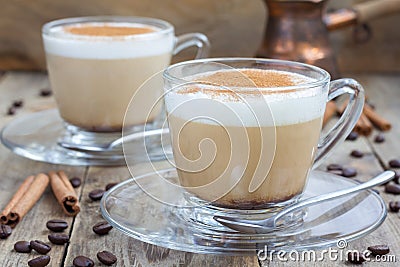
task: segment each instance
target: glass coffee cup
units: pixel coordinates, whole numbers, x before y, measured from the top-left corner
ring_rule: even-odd
[[[54,92],[59,113],[65,124],[66,132],[60,139],[61,146],[85,152],[83,147],[100,147],[120,137],[122,128],[127,128],[129,133],[143,130],[144,125],[149,128],[157,128],[157,122],[162,116],[162,106],[156,107],[150,117],[144,110],[147,104],[152,103],[162,94],[162,80],[144,94],[136,107],[136,114],[124,123],[124,117],[126,109],[132,96],[144,81],[165,68],[170,64],[171,57],[187,47],[194,46],[198,47],[196,58],[206,57],[209,47],[209,42],[205,35],[198,33],[185,34],[175,38],[173,26],[169,23],[158,19],[137,17],[98,16],[61,19],[45,24],[42,29],[42,33],[51,87]],[[122,155],[120,146],[116,151]]]
[[[310,171],[321,163],[329,153],[343,141],[353,128],[361,113],[364,101],[364,90],[354,79],[340,79],[331,82],[329,73],[317,67],[296,62],[277,60],[245,58],[218,58],[183,62],[168,67],[164,73],[164,97],[172,143],[174,163],[177,170],[180,186],[185,190],[188,202],[221,210],[238,211],[255,210],[265,212],[276,210],[296,202],[302,196]],[[346,94],[350,97],[345,111],[337,123],[328,133],[321,136],[322,120],[327,101]]]

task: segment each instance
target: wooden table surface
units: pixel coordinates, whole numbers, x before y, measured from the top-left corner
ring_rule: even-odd
[[[25,178],[30,175],[53,170],[65,170],[70,177],[77,176],[83,178],[83,185],[77,190],[81,204],[81,211],[75,218],[65,216],[55,200],[49,187],[39,201],[14,230],[8,239],[0,240],[0,266],[27,266],[27,261],[38,254],[21,254],[14,251],[13,246],[16,241],[38,239],[48,242],[47,236],[49,232],[45,226],[47,220],[56,218],[68,220],[69,224],[70,243],[64,246],[52,246],[50,266],[72,266],[73,258],[79,255],[85,255],[95,260],[96,266],[101,265],[96,258],[96,252],[103,250],[108,250],[114,253],[118,258],[117,266],[284,266],[344,266],[345,262],[325,260],[321,262],[298,262],[260,261],[256,255],[246,256],[216,256],[182,252],[147,244],[128,237],[114,229],[108,235],[100,237],[95,235],[91,229],[94,224],[102,220],[98,202],[90,201],[87,193],[96,188],[102,188],[108,183],[126,180],[130,175],[127,167],[76,167],[48,164],[23,158],[14,154],[0,144],[0,208],[4,207]],[[392,122],[394,128],[385,134],[386,142],[379,144],[373,142],[376,131],[368,138],[362,137],[354,141],[345,141],[319,169],[325,169],[327,163],[338,163],[355,167],[358,171],[357,179],[365,181],[388,167],[388,161],[400,157],[400,74],[372,74],[349,74],[363,84],[371,101],[376,105],[376,111]],[[44,98],[39,96],[40,89],[49,87],[46,74],[37,73],[27,73],[8,72],[0,74],[0,126],[3,127],[6,123],[19,116],[41,110],[56,107],[52,97]],[[400,213],[389,213],[385,221],[377,230],[365,237],[349,243],[348,249],[358,249],[362,251],[372,244],[389,244],[393,255],[400,261]],[[13,116],[6,115],[7,109],[13,101],[21,99],[24,101],[24,106]],[[383,186],[377,187],[386,203],[392,200],[400,200],[399,196],[390,195],[383,192]],[[354,159],[348,155],[352,149],[359,149],[366,155],[360,159]],[[368,266],[398,266],[398,263],[387,263],[371,262],[363,265]]]

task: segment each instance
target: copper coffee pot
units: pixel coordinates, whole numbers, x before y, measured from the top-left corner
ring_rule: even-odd
[[[400,0],[379,0],[364,2],[347,9],[342,9],[328,13],[324,12],[328,0],[264,0],[269,12],[266,30],[262,45],[257,53],[257,57],[264,57],[293,60],[307,63],[319,66],[329,71],[332,77],[336,78],[340,76],[334,54],[329,41],[328,31],[354,25],[366,25],[363,23],[380,16],[400,11]],[[369,29],[364,27],[365,30]]]

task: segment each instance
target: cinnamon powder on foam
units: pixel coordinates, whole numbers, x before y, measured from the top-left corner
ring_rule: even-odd
[[[292,86],[307,82],[300,78],[280,72],[257,69],[247,69],[245,70],[225,71],[221,71],[195,79],[195,81],[215,86],[220,86],[229,87],[229,89],[220,89],[216,90],[214,89],[200,88],[195,86],[191,86],[177,92],[182,94],[202,92],[214,96],[223,95],[232,97],[236,99],[235,87],[256,88],[271,88]],[[271,94],[282,92],[278,90],[261,90],[263,91],[254,90],[254,91],[246,89],[242,91],[238,90],[242,94]],[[291,89],[284,92],[291,92],[296,89]]]
[[[142,34],[154,32],[156,30],[148,27],[135,27],[125,26],[103,25],[99,26],[87,25],[83,25],[85,26],[79,25],[81,26],[68,26],[64,27],[65,31],[71,33],[71,34],[91,36],[106,36],[110,37],[117,36],[124,36]]]

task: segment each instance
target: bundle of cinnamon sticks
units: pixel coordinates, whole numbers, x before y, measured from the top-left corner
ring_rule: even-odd
[[[0,223],[8,225],[13,228],[19,223],[22,219],[41,197],[50,182],[53,193],[65,214],[72,216],[76,215],[80,210],[80,208],[77,195],[68,178],[62,170],[58,172],[51,172],[48,174],[41,173],[35,176],[31,176],[27,177],[1,213],[0,219]]]
[[[358,132],[359,134],[367,136],[370,135],[374,127],[381,131],[387,131],[391,129],[391,123],[378,114],[370,104],[367,101],[364,106],[363,111],[354,129],[354,131]],[[335,101],[329,101],[327,104],[323,120],[323,126],[335,115],[341,115],[344,111],[349,101],[346,101],[338,107]]]

